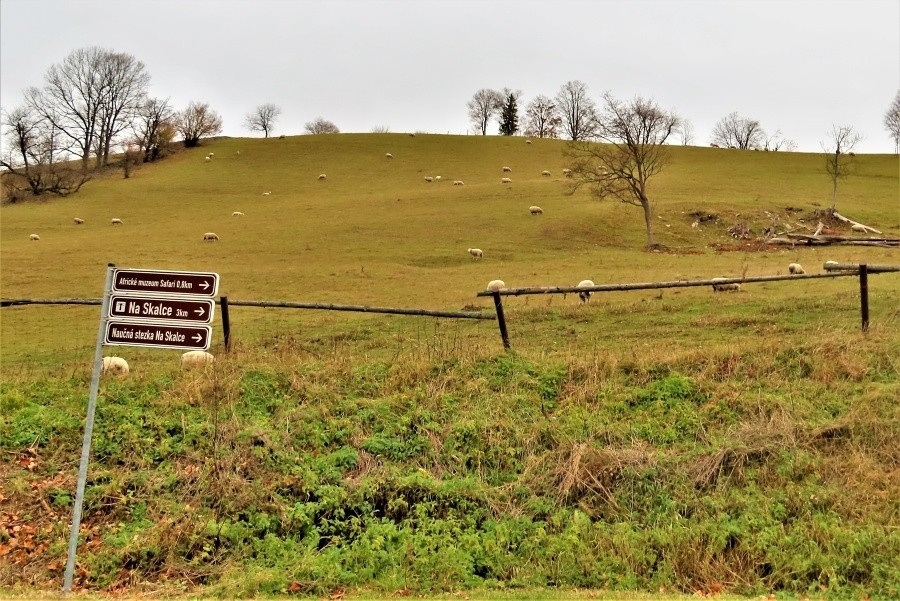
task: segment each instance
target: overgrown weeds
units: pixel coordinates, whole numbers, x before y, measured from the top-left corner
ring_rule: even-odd
[[[391,360],[364,360],[349,346],[336,353],[309,353],[302,338],[261,355],[239,347],[205,370],[149,373],[142,378],[104,383],[95,428],[77,576],[79,588],[122,592],[149,586],[230,596],[294,593],[320,595],[348,587],[415,592],[547,586],[648,590],[779,592],[819,596],[889,598],[900,594],[898,499],[900,484],[895,338],[877,334],[848,343],[824,327],[812,341],[791,344],[763,339],[741,346],[728,342],[703,348],[672,345],[635,352],[548,353],[544,348],[497,354],[481,348],[459,352],[452,340],[413,344]],[[85,379],[47,377],[4,381],[0,425],[0,584],[53,590],[64,562],[86,390]]]

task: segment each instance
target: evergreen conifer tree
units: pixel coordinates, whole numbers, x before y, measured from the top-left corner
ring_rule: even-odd
[[[499,130],[501,135],[508,136],[514,135],[519,130],[518,121],[518,116],[517,95],[510,91],[506,96],[505,101],[502,107]]]

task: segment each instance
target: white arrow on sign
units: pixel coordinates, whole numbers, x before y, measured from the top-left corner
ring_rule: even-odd
[[[204,337],[199,334],[196,334],[193,338],[193,339],[195,342],[199,342],[204,339],[202,338]]]
[[[194,312],[200,316],[202,318],[205,313],[204,309],[201,307],[196,309],[195,310]]]

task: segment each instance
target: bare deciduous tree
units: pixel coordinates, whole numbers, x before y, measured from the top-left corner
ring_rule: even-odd
[[[893,140],[895,145],[895,152],[900,154],[900,91],[899,89],[893,100],[884,117],[884,124]]]
[[[649,180],[663,169],[669,158],[666,142],[679,126],[679,119],[675,113],[662,109],[652,100],[639,97],[628,103],[616,99],[609,92],[603,96],[604,104],[602,113],[596,117],[597,137],[605,143],[586,141],[574,141],[568,151],[572,158],[573,192],[585,185],[597,199],[611,198],[642,208],[645,222],[648,249],[656,246],[653,235],[652,206],[647,189]]]
[[[59,143],[66,141],[55,126],[41,115],[31,106],[27,104],[3,115],[2,123],[8,148],[7,156],[0,158],[0,166],[7,171],[3,175],[4,186],[13,198],[20,192],[26,192],[36,196],[47,193],[63,196],[76,192],[90,177],[84,169],[73,170],[64,163],[57,162],[57,156],[60,152]]]
[[[45,85],[41,88],[31,88],[26,91],[26,102],[57,129],[68,142],[62,146],[81,157],[83,171],[87,170],[91,154],[96,153],[99,164],[105,164],[116,136],[131,124],[131,120],[149,85],[149,77],[142,63],[130,55],[93,47],[73,51],[60,64],[51,66],[45,75]]]
[[[472,98],[467,104],[468,114],[471,123],[476,131],[480,131],[482,135],[486,135],[488,124],[500,111],[504,102],[504,97],[500,92],[492,89],[482,88],[475,93]]]
[[[596,105],[592,99],[588,96],[587,87],[582,81],[574,80],[566,83],[562,86],[556,97],[556,102],[562,121],[562,131],[570,140],[575,141],[587,140],[595,136],[597,112]]]
[[[781,150],[792,151],[796,149],[796,142],[792,140],[783,137],[781,130],[776,130],[774,134],[765,136],[762,149],[766,151],[777,151]]]
[[[213,136],[222,131],[222,118],[210,108],[208,103],[192,102],[176,116],[176,128],[182,136],[186,147],[194,147],[198,145],[201,138]]]
[[[853,150],[862,137],[853,127],[848,125],[840,126],[833,126],[827,141],[822,143],[822,147],[825,152],[824,158],[825,170],[831,180],[833,188],[832,193],[832,203],[836,200],[838,186],[840,181],[847,178],[853,171],[855,155]]]
[[[269,134],[273,127],[276,120],[281,113],[281,109],[273,103],[267,103],[256,107],[255,111],[248,114],[245,118],[245,126],[252,131],[260,131],[264,133],[264,137],[268,138]]]
[[[164,153],[176,135],[176,113],[169,103],[168,99],[148,98],[138,111],[133,130],[134,134],[134,142],[143,157],[143,162],[153,162]]]
[[[304,126],[304,130],[309,134],[335,134],[340,133],[339,128],[332,122],[321,117],[319,117],[314,120],[306,123]]]
[[[725,148],[750,149],[763,147],[766,139],[766,135],[758,120],[739,116],[737,112],[734,112],[718,121],[713,130],[711,142]]]
[[[525,112],[524,135],[540,138],[558,138],[562,122],[557,109],[555,102],[546,96],[539,95],[526,105]]]
[[[130,54],[105,51],[102,60],[101,82],[102,90],[100,97],[98,116],[97,148],[96,155],[101,166],[108,164],[110,151],[121,133],[131,126],[145,100],[150,78],[143,63]]]
[[[680,122],[677,133],[679,134],[682,146],[688,146],[694,143],[694,127],[691,121],[683,118]]]

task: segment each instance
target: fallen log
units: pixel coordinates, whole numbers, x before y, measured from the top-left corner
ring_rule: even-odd
[[[854,226],[858,226],[866,231],[877,234],[882,234],[882,232],[870,226],[860,223],[848,218],[843,216],[833,209],[831,215],[836,219],[842,222],[847,223],[852,227]]]
[[[802,244],[813,246],[846,245],[890,247],[900,247],[900,238],[878,238],[874,237],[862,238],[857,238],[842,236],[829,235],[825,236],[819,235],[819,236],[803,234],[787,233],[782,236],[773,238],[766,241],[768,244],[783,245],[789,245],[793,246]]]

